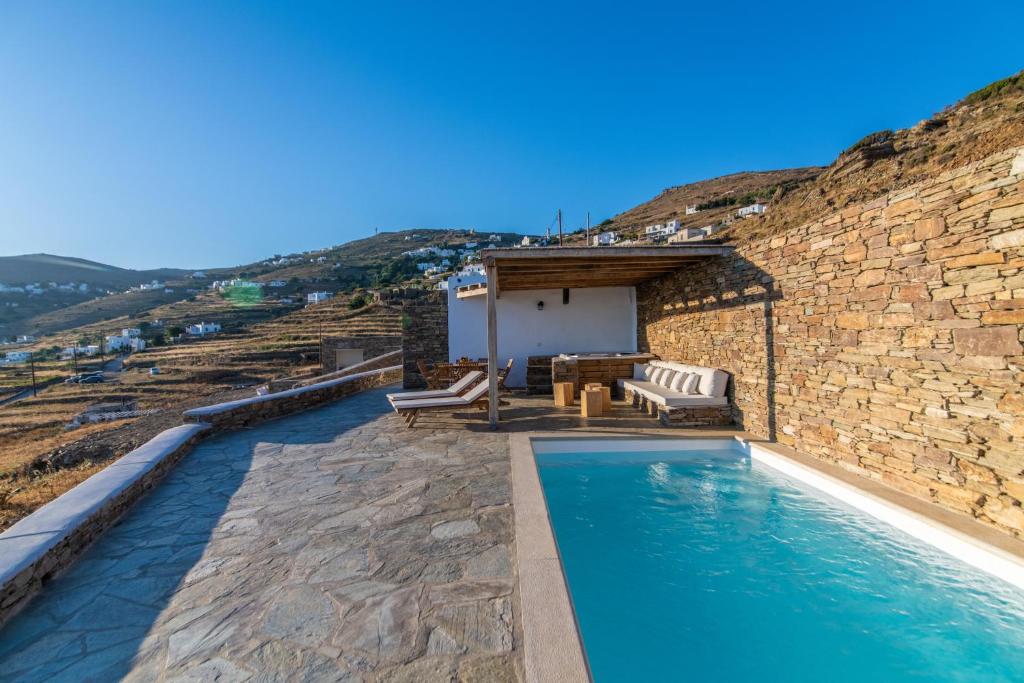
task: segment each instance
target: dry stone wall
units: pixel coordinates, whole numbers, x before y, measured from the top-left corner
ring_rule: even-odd
[[[718,367],[730,371],[733,417],[748,431],[870,475],[912,495],[973,516],[1013,535],[1024,536],[1024,283],[1024,147],[994,155],[931,180],[756,242],[739,245],[733,256],[700,264],[638,288],[639,347],[669,360]]]
[[[402,336],[403,364],[403,387],[409,389],[426,388],[427,382],[417,368],[417,360],[425,360],[431,363],[448,361],[448,308],[446,291],[434,290],[420,297],[403,301]]]

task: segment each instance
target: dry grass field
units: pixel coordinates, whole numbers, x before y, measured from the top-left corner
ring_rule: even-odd
[[[167,346],[153,347],[125,358],[124,371],[108,374],[108,382],[88,385],[59,383],[41,390],[38,395],[0,406],[0,531],[165,428],[181,423],[181,412],[186,408],[254,394],[254,387],[268,381],[319,367],[319,336],[370,336],[401,333],[399,309],[372,305],[352,311],[346,298],[340,297],[315,306],[297,309],[269,303],[240,307],[209,293],[192,302],[177,302],[154,309],[144,319],[149,321],[161,319],[166,327],[204,320],[223,324],[223,333]],[[143,417],[66,429],[66,424],[92,404],[112,402],[134,404],[141,410],[160,411]],[[140,316],[72,330],[39,340],[37,347],[44,348],[138,324]],[[67,362],[42,363],[42,372],[70,374]],[[159,374],[149,374],[152,367],[159,368]]]

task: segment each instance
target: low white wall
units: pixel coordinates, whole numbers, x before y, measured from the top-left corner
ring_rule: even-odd
[[[631,287],[571,289],[569,303],[563,306],[561,289],[502,292],[497,302],[498,336],[498,358],[502,364],[510,357],[515,359],[514,370],[506,382],[509,387],[524,387],[528,355],[552,355],[565,352],[635,352],[637,348],[635,288]],[[458,283],[452,277],[448,293],[449,359],[453,361],[461,357],[482,358],[487,356],[486,319],[486,295],[459,299],[454,287],[484,280],[479,277],[462,277]],[[544,301],[543,311],[536,308],[539,301]]]

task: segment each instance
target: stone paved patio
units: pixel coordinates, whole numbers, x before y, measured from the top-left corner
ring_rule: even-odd
[[[56,580],[0,633],[0,679],[24,681],[333,680],[515,680],[521,677],[521,653],[511,549],[512,533],[507,436],[474,429],[404,429],[399,418],[389,412],[382,390],[373,390],[323,408],[203,442],[65,575]]]

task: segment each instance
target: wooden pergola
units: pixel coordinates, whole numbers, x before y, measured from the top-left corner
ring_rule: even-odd
[[[496,429],[499,418],[497,390],[497,301],[503,291],[635,286],[643,282],[661,277],[684,267],[691,267],[697,262],[730,254],[734,248],[730,246],[704,242],[684,245],[640,247],[552,247],[484,249],[482,253],[486,276],[489,401],[489,418],[492,429]],[[473,294],[481,293],[477,287]]]

